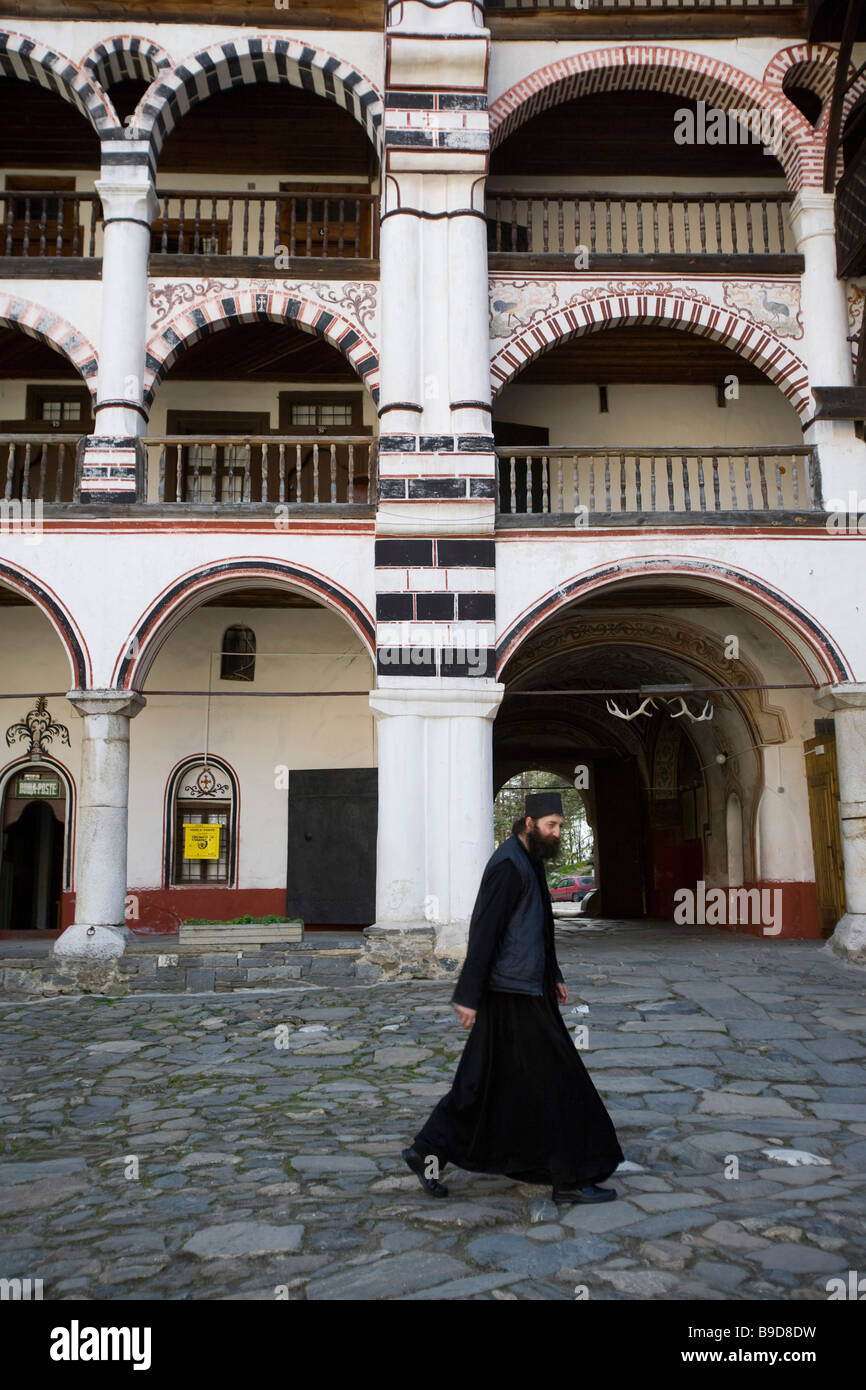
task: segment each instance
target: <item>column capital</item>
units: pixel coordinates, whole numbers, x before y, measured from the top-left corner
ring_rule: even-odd
[[[481,681],[472,677],[438,678],[420,678],[413,684],[403,682],[382,686],[370,692],[370,707],[377,721],[395,717],[450,718],[476,717],[492,721],[495,717],[504,694],[505,686],[499,682]]]
[[[852,682],[846,682],[826,688],[820,695],[816,696],[816,703],[821,707],[830,711],[842,711],[852,709],[866,709],[866,683]]]
[[[790,213],[798,246],[801,241],[814,235],[827,235],[835,239],[835,194],[826,194],[819,188],[806,188],[799,191],[795,196],[791,204]]]
[[[94,184],[102,202],[105,222],[128,221],[150,224],[159,213],[159,203],[153,183],[148,172],[132,166],[129,178],[120,178],[113,168],[109,176],[100,177]]]
[[[107,689],[94,689],[88,690],[74,689],[67,692],[66,697],[80,715],[119,715],[134,718],[146,703],[146,698],[137,691],[122,691]]]

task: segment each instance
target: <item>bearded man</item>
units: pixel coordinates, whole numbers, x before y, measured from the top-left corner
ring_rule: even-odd
[[[585,1068],[558,1008],[570,1000],[555,954],[553,914],[543,861],[557,856],[564,822],[560,793],[544,792],[526,796],[525,814],[514,823],[511,834],[488,860],[471,919],[466,956],[452,999],[463,1027],[471,1030],[450,1089],[402,1155],[427,1192],[440,1198],[449,1191],[438,1179],[446,1162],[471,1171],[502,1174],[527,1183],[551,1183],[554,1202],[591,1203],[616,1199],[616,1190],[599,1186],[624,1159],[612,1121]]]

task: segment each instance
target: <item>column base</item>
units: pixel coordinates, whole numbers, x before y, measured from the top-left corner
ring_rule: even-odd
[[[88,960],[105,960],[124,955],[130,935],[128,928],[101,925],[95,926],[77,922],[70,925],[54,943],[53,955]]]
[[[854,914],[848,913],[837,924],[832,935],[828,939],[826,944],[838,957],[847,963],[866,967],[866,914]]]
[[[437,954],[437,931],[431,926],[407,922],[403,923],[374,924],[364,929],[365,959],[357,968],[357,977],[365,979],[456,979],[460,963],[457,957]]]

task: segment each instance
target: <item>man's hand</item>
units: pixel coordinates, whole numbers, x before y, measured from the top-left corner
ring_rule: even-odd
[[[558,1002],[562,1004],[567,1004],[569,1001],[569,992],[564,982],[556,982],[556,993]]]
[[[468,1008],[460,1005],[455,1005],[459,1020],[463,1029],[469,1029],[473,1024],[476,1018],[477,1010]]]

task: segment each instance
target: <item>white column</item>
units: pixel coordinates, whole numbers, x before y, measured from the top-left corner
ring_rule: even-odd
[[[467,679],[419,679],[416,684],[386,685],[370,693],[370,704],[378,724],[379,808],[377,860],[377,920],[370,932],[377,938],[377,950],[388,949],[382,933],[394,933],[393,951],[401,954],[400,934],[421,932],[434,938],[433,950],[438,957],[458,957],[464,953],[470,918],[485,863],[493,851],[492,724],[504,691],[502,684]]]
[[[866,683],[851,683],[830,687],[816,701],[834,714],[840,797],[839,811],[841,824],[846,903],[847,911],[834,930],[829,943],[838,954],[861,965],[866,965]]]
[[[134,692],[126,693],[109,690],[72,690],[67,697],[84,720],[84,728],[76,835],[75,886],[76,899],[75,920],[54,944],[55,955],[104,958],[123,954],[128,933],[125,922],[130,721],[146,703],[144,697]]]
[[[147,290],[151,224],[158,211],[158,200],[147,170],[133,165],[124,179],[114,168],[95,185],[102,202],[104,219],[98,385],[94,433],[99,436],[128,437],[143,434],[146,424],[142,402],[147,320]]]
[[[798,252],[804,256],[805,266],[801,279],[801,303],[810,388],[821,386],[849,387],[854,384],[845,283],[836,276],[835,196],[810,187],[798,193],[791,207],[791,219]],[[822,501],[828,511],[849,510],[848,495],[851,490],[865,492],[863,480],[866,469],[866,445],[855,436],[853,421],[817,421],[805,431],[805,441],[817,447],[822,479]]]

